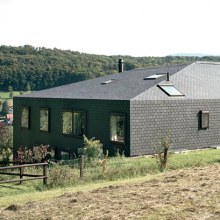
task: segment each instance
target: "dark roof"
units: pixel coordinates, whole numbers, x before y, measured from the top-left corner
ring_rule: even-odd
[[[111,99],[116,100],[130,100],[153,86],[166,79],[166,73],[169,72],[170,76],[178,72],[184,68],[189,65],[173,65],[175,66],[163,67],[157,67],[151,68],[137,69],[120,73],[110,75],[89,80],[79,82],[57,87],[45,90],[34,92],[33,93],[19,96],[19,97],[40,98],[53,98],[76,99],[103,99],[107,100]],[[154,80],[144,80],[144,78],[155,74],[163,74],[165,75]],[[103,82],[111,80],[113,81],[106,84],[102,84]]]

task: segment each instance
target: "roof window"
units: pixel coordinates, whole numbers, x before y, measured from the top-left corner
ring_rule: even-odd
[[[159,88],[164,91],[167,95],[172,96],[184,96],[184,94],[183,94],[178,90],[173,86],[175,85],[158,85]]]
[[[163,76],[165,75],[157,74],[155,74],[148,77],[145,77],[144,80],[154,80]]]
[[[108,84],[114,81],[116,79],[111,79],[106,81],[105,81],[100,84]]]

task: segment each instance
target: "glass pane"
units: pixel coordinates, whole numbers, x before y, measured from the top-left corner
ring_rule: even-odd
[[[21,127],[24,128],[29,128],[29,108],[22,108],[21,111]]]
[[[69,152],[67,152],[61,151],[61,160],[69,160]]]
[[[40,110],[40,130],[43,131],[48,132],[49,130],[49,110],[47,109],[44,109]]]
[[[209,114],[207,111],[206,113],[202,112],[202,124],[201,122],[202,128],[208,128],[209,126]]]
[[[73,134],[79,136],[83,136],[81,135],[85,134],[85,114],[81,112],[82,113],[78,112],[79,113],[75,112],[73,113],[74,115],[74,125],[73,130],[74,128]]]
[[[72,134],[72,112],[63,112],[63,134]]]
[[[159,85],[160,88],[169,95],[172,96],[183,96],[183,94],[176,89],[173,85]]]
[[[113,116],[113,114],[110,118],[110,127],[111,137],[110,137],[112,141],[123,142],[124,142],[125,136],[125,116]]]

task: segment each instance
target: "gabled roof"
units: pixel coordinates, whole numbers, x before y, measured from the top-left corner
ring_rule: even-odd
[[[45,90],[34,92],[33,93],[19,96],[19,97],[36,98],[52,98],[77,99],[92,99],[115,100],[130,100],[134,98],[144,92],[148,90],[162,81],[166,79],[166,74],[168,71],[171,76],[187,67],[187,65],[173,65],[175,66],[163,67],[159,67],[139,69],[132,70],[97,78],[80,82],[70,84]],[[163,75],[163,76],[153,80],[144,80],[144,78],[148,77],[155,74]]]

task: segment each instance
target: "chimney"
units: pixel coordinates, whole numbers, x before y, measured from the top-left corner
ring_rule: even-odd
[[[123,72],[124,66],[124,64],[123,59],[119,59],[118,64],[118,70],[119,72]]]
[[[169,81],[169,72],[167,72],[167,81]]]

